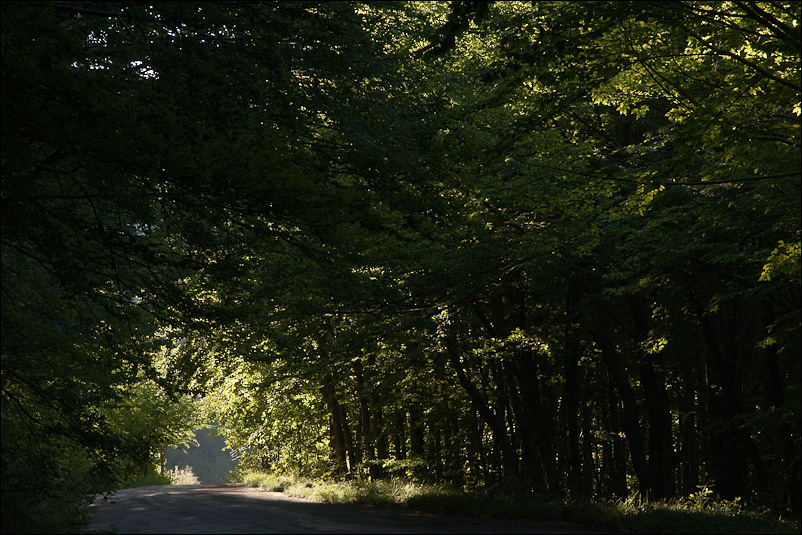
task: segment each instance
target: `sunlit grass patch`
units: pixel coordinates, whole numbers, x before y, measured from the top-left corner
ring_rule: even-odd
[[[284,492],[289,488],[299,483],[297,479],[293,476],[276,475],[262,472],[249,471],[242,474],[241,480],[246,486],[259,488],[265,490],[276,492]]]
[[[405,504],[412,498],[420,494],[424,488],[420,484],[398,480],[361,481],[341,482],[324,482],[320,480],[292,486],[287,493],[293,496],[304,498],[311,501],[331,503],[361,503],[378,505]]]

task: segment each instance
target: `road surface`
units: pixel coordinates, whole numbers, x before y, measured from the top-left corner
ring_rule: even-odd
[[[322,504],[289,497],[281,493],[261,491],[252,488],[242,487],[202,485],[198,486],[163,485],[120,490],[111,501],[103,502],[99,499],[91,507],[98,510],[89,529],[94,533],[171,534],[234,533],[253,534],[286,533],[425,534],[489,533],[570,534],[610,533],[570,523],[472,518],[416,512],[408,509],[352,504]]]

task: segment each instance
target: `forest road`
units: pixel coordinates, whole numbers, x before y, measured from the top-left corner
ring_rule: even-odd
[[[416,512],[411,510],[376,506],[349,504],[322,504],[289,497],[279,493],[261,491],[244,487],[202,485],[198,486],[163,485],[119,490],[110,501],[97,500],[91,507],[98,510],[90,526],[91,533],[172,534],[232,533],[255,534],[281,533],[428,534],[485,533],[490,534],[512,533],[519,534],[586,534],[611,532],[563,522],[548,522],[517,520],[472,518]]]

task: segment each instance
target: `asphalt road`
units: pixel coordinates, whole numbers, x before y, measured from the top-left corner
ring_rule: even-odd
[[[169,534],[186,533],[241,533],[245,534],[294,533],[322,533],[387,534],[391,533],[426,534],[486,533],[491,534],[511,533],[520,534],[585,534],[606,532],[568,523],[472,518],[424,513],[404,509],[352,504],[321,504],[288,497],[280,493],[261,491],[244,487],[202,485],[198,486],[154,486],[120,490],[111,501],[98,500],[92,507],[98,511],[89,528],[95,533]]]

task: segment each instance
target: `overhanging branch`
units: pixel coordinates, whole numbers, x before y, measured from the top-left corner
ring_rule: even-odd
[[[100,10],[83,8],[79,7],[61,4],[53,4],[53,8],[60,11],[65,11],[78,14],[85,15],[108,17],[124,17],[128,15],[124,12],[120,12],[104,11]]]

